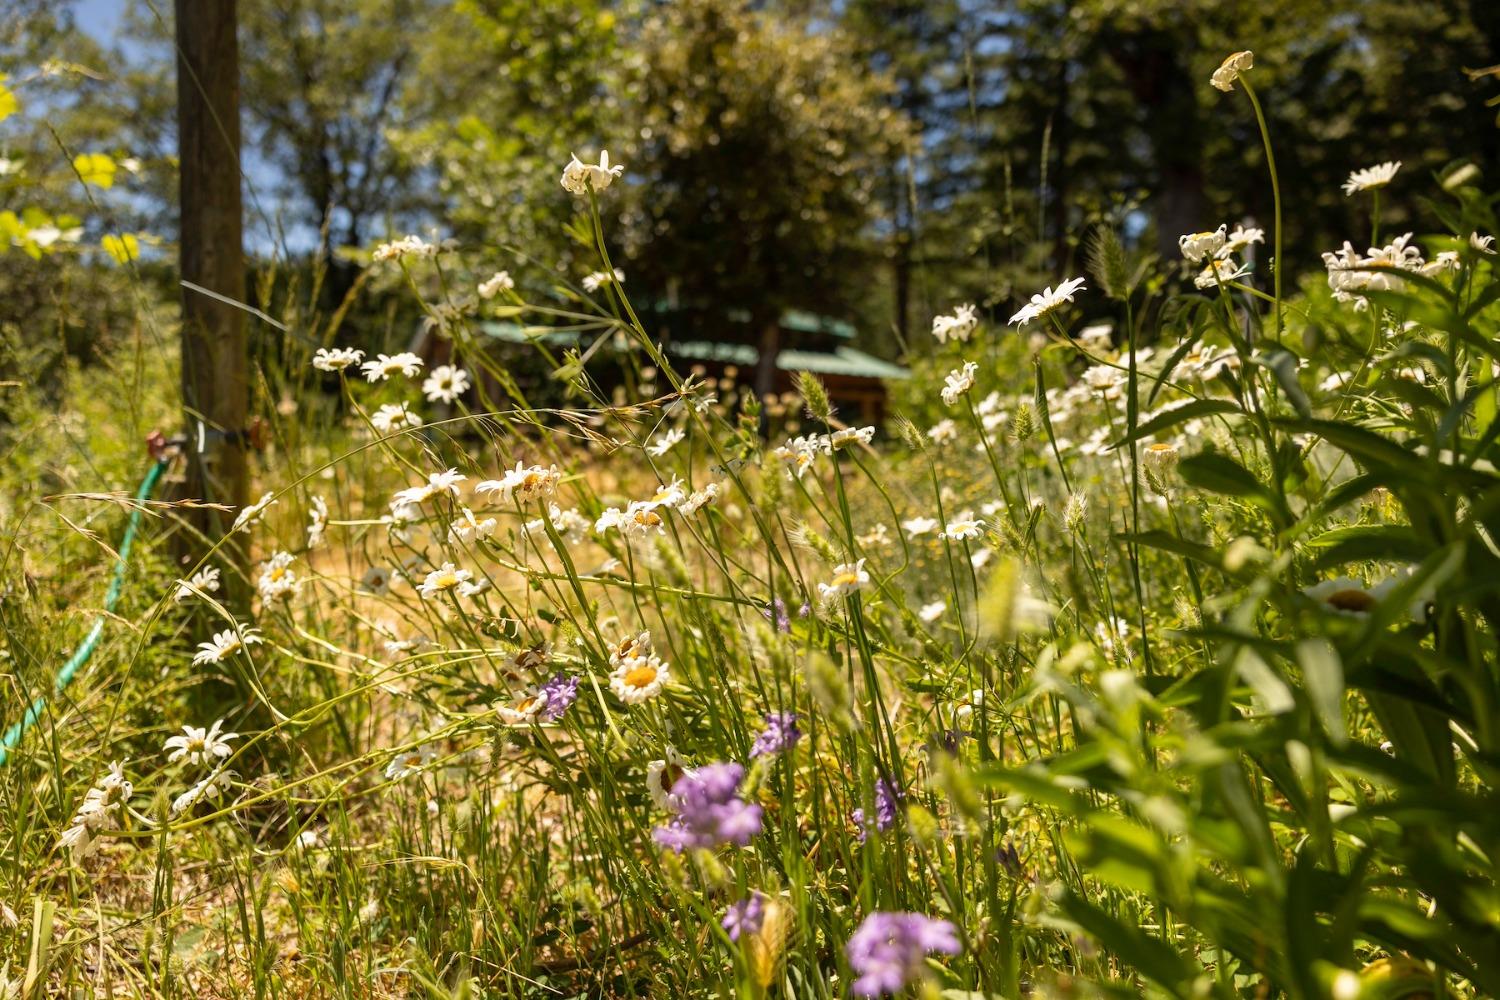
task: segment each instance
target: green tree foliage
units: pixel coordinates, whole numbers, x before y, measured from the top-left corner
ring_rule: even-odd
[[[889,87],[883,78],[851,71],[852,52],[841,33],[748,10],[731,0],[693,0],[659,8],[641,31],[630,115],[636,138],[625,148],[636,192],[625,215],[627,265],[648,287],[709,318],[745,313],[762,352],[757,388],[768,391],[779,341],[778,318],[788,308],[838,312],[850,309],[878,258],[869,236],[881,213],[875,194],[879,166],[899,150],[906,131],[901,117],[883,98]]]

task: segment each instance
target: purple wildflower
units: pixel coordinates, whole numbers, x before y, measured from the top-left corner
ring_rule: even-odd
[[[737,763],[713,763],[686,774],[675,782],[671,791],[677,805],[677,815],[669,825],[656,827],[653,835],[656,842],[679,853],[688,848],[712,848],[725,843],[746,846],[753,837],[761,832],[762,810],[759,805],[745,802],[736,795],[745,769]]]
[[[578,697],[579,679],[558,674],[541,686],[539,695],[545,702],[545,706],[538,715],[545,721],[554,721],[562,716]]]
[[[875,785],[875,798],[876,814],[874,827],[877,832],[886,832],[894,825],[899,813],[899,801],[904,795],[893,783],[884,777],[877,777]],[[856,808],[850,816],[856,828],[857,841],[864,844],[870,829],[864,808]]]
[[[751,757],[778,754],[790,749],[796,744],[802,735],[797,726],[798,714],[791,712],[770,713],[765,716],[766,728],[756,738],[750,752]]]
[[[762,608],[762,616],[768,621],[773,621],[777,631],[783,633],[791,633],[790,620],[785,602],[780,598],[774,598],[772,605]]]
[[[753,890],[750,896],[729,906],[722,920],[722,925],[732,941],[738,941],[742,934],[755,934],[760,930],[765,916],[765,895],[757,890]]]
[[[937,920],[918,913],[902,912],[875,912],[866,917],[846,944],[846,954],[851,967],[858,977],[852,985],[852,993],[861,996],[895,995],[910,983],[926,977],[925,957],[934,951],[956,956],[961,950],[955,925],[945,920]]]

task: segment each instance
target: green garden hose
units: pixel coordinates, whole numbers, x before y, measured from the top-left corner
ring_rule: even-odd
[[[84,640],[56,675],[53,686],[53,696],[59,694],[69,686],[77,673],[90,659],[100,640],[107,617],[117,604],[122,592],[129,554],[143,514],[142,503],[149,498],[169,462],[164,460],[153,463],[139,487],[118,552],[118,558],[104,601],[104,613],[96,619]],[[23,717],[7,729],[0,744],[0,767],[8,761],[11,753],[40,718],[48,703],[48,695],[40,695],[33,701]]]

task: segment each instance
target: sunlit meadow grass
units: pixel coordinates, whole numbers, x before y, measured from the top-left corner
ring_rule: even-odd
[[[865,995],[1478,996],[1500,989],[1495,884],[1496,647],[1496,299],[1489,202],[1455,184],[1441,212],[1453,233],[1330,256],[1326,274],[1267,276],[1247,262],[1266,234],[1213,229],[1183,238],[1196,288],[1163,300],[1109,233],[1096,238],[1088,277],[1042,293],[1011,320],[953,306],[884,428],[847,427],[811,375],[792,399],[763,400],[673,366],[608,278],[559,305],[528,303],[508,280],[469,272],[464,251],[408,238],[376,251],[377,265],[403,278],[467,370],[462,377],[397,358],[367,374],[317,326],[292,331],[281,368],[257,373],[270,431],[241,531],[251,547],[250,607],[227,606],[229,564],[172,565],[173,505],[155,503],[101,648],[0,769],[0,996],[842,996]],[[34,446],[5,456],[5,721],[46,689],[100,604],[125,500],[87,494],[134,485],[147,463],[134,442],[172,419],[166,406],[120,421],[118,394],[170,400],[171,353],[153,344],[70,392],[63,413],[31,412]],[[620,391],[602,391],[577,353],[549,356],[570,407],[538,408],[475,339],[474,321],[496,315],[576,329],[626,371]],[[597,208],[614,174],[577,162],[565,173],[606,276],[614,269]]]

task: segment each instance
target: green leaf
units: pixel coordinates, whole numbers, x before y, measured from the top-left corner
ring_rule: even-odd
[[[1214,414],[1243,414],[1239,405],[1231,401],[1215,399],[1200,399],[1160,411],[1149,420],[1137,426],[1134,434],[1128,434],[1108,446],[1110,451],[1193,419]]]
[[[1098,941],[1124,963],[1132,967],[1174,997],[1186,998],[1189,994],[1189,984],[1196,978],[1197,968],[1181,954],[1163,942],[1142,932],[1139,928],[1127,925],[1070,890],[1061,897],[1060,905],[1065,915]]]
[[[1347,739],[1343,704],[1345,689],[1343,666],[1337,651],[1327,639],[1320,637],[1311,637],[1299,641],[1296,646],[1296,655],[1313,709],[1330,737],[1336,745],[1342,745]]]
[[[1277,348],[1254,358],[1255,361],[1272,372],[1288,401],[1303,419],[1311,416],[1311,404],[1297,377],[1298,365],[1297,357],[1285,349]]]
[[[1367,524],[1341,527],[1323,533],[1306,544],[1314,552],[1313,569],[1322,570],[1353,562],[1375,560],[1398,560],[1416,562],[1430,554],[1430,544],[1422,540],[1407,525]]]

